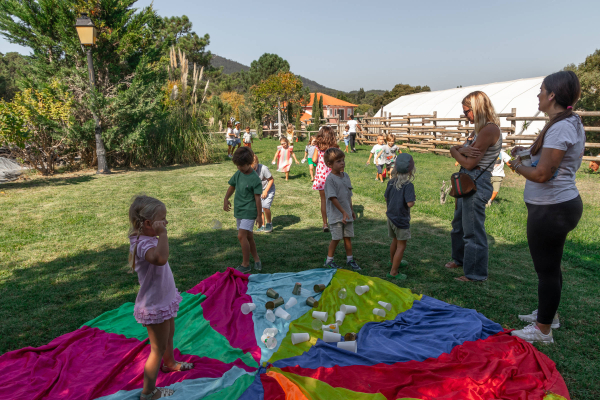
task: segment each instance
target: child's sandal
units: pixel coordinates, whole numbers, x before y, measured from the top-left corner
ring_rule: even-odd
[[[160,392],[160,396],[157,398],[163,398],[172,396],[174,394],[174,390],[166,388],[160,388],[156,387],[151,393],[147,394],[140,393],[140,400],[151,400],[157,392]]]
[[[162,372],[167,373],[181,371],[187,371],[192,369],[193,367],[193,363],[181,362],[176,362],[176,364],[175,368],[171,368],[173,369],[167,367],[163,364],[161,368]]]

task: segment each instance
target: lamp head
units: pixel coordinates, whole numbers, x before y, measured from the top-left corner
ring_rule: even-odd
[[[88,17],[87,13],[82,13],[80,17],[76,21],[76,28],[78,33],[79,39],[82,45],[90,46],[96,43],[97,30],[91,19]]]

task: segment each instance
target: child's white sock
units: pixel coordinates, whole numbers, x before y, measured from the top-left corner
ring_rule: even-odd
[[[349,255],[351,256],[347,256],[347,262],[349,262],[353,260],[353,255]]]
[[[334,260],[334,257],[331,257],[327,256],[326,263],[328,263]]]

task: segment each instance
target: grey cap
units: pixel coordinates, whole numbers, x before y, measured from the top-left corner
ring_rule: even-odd
[[[413,170],[414,168],[414,161],[411,155],[406,153],[402,153],[397,156],[395,164],[395,168],[398,173],[407,173]]]

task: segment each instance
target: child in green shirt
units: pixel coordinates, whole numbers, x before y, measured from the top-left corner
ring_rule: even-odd
[[[225,196],[223,209],[227,212],[232,208],[229,199],[235,191],[234,204],[234,216],[236,220],[238,232],[238,239],[242,248],[243,258],[243,263],[235,269],[243,273],[248,273],[251,271],[250,262],[250,252],[255,262],[254,269],[258,271],[262,270],[262,264],[258,255],[253,235],[253,228],[255,221],[259,228],[262,226],[262,207],[261,203],[262,185],[260,178],[252,167],[254,160],[254,154],[250,148],[246,147],[241,147],[236,150],[232,158],[233,163],[237,166],[238,170],[229,181],[229,187]]]

